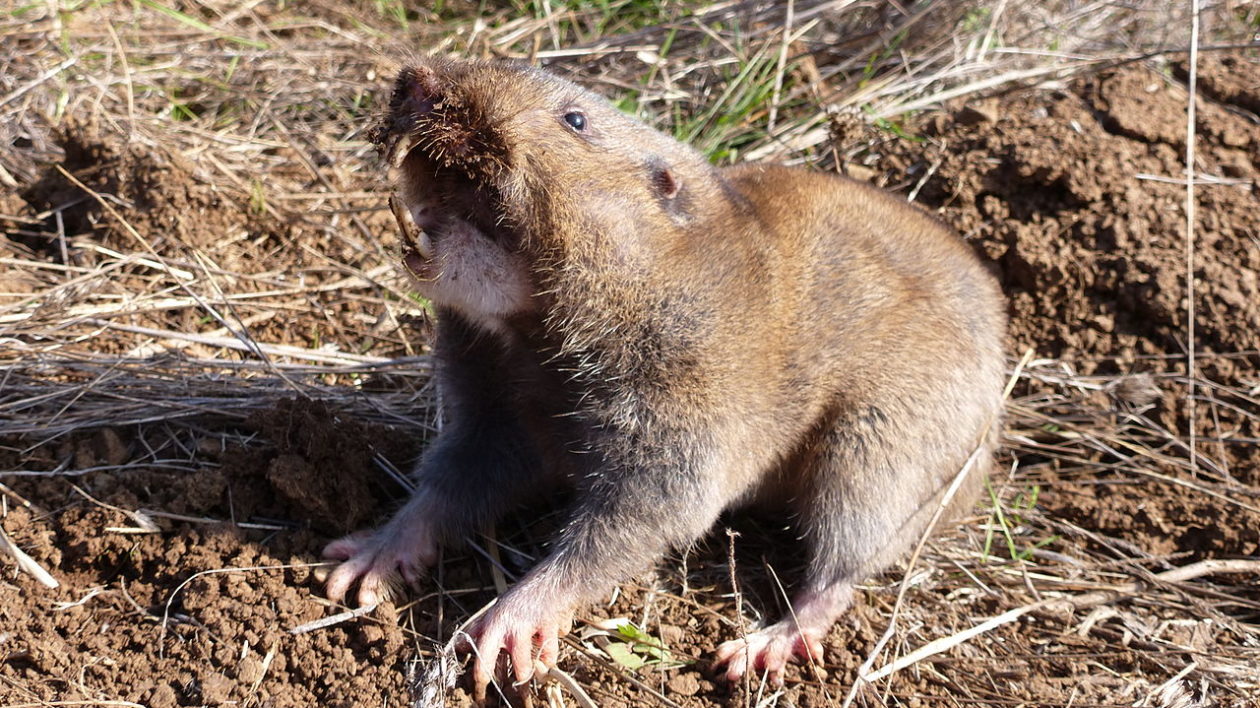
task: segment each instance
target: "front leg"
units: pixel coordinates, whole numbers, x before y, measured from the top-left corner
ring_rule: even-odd
[[[436,560],[439,545],[458,543],[468,534],[485,528],[512,506],[554,478],[555,461],[543,461],[538,440],[540,431],[525,424],[525,415],[545,415],[555,404],[547,400],[534,376],[537,366],[527,352],[447,311],[440,314],[436,352],[438,382],[446,402],[447,426],[425,453],[415,473],[416,489],[408,503],[383,526],[374,532],[355,534],[328,544],[323,555],[342,562],[329,576],[325,589],[329,598],[340,602],[357,582],[357,603],[362,606],[378,603],[399,580],[413,585]]]
[[[359,587],[357,602],[361,607],[384,600],[399,579],[414,587],[426,568],[435,564],[439,545],[455,545],[469,534],[484,529],[514,504],[536,490],[544,480],[541,463],[526,429],[509,418],[496,418],[484,414],[476,419],[448,425],[424,456],[415,475],[416,487],[411,498],[384,526],[370,533],[357,533],[330,543],[324,550],[325,557],[342,561],[327,579],[326,594],[331,600],[340,601],[357,581]]]
[[[636,436],[611,436],[600,441],[590,476],[552,553],[501,598],[470,629],[464,648],[474,652],[473,685],[474,699],[483,702],[501,652],[507,652],[517,684],[530,679],[537,665],[550,670],[556,663],[560,637],[568,631],[575,609],[606,594],[619,582],[659,559],[668,548],[689,544],[710,529],[725,506],[738,494],[727,469],[732,460],[721,460],[702,439],[690,434],[657,438],[651,444]]]

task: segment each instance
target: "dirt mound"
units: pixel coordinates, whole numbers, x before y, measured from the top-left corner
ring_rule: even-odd
[[[393,441],[380,430],[338,417],[322,403],[287,399],[243,427],[239,434],[263,439],[222,451],[210,439],[203,444],[206,469],[166,470],[160,465],[131,464],[129,432],[106,429],[62,445],[76,466],[120,465],[109,472],[89,472],[73,480],[20,478],[11,482],[14,491],[39,505],[10,510],[4,522],[15,542],[63,583],[57,591],[40,588],[25,577],[0,585],[0,676],[20,681],[27,694],[8,694],[22,700],[88,700],[107,694],[158,708],[240,702],[272,706],[379,705],[383,695],[405,700],[409,632],[390,611],[381,611],[367,621],[296,635],[289,631],[337,611],[312,597],[312,564],[329,535],[370,524],[385,497],[371,459],[380,453],[370,440],[381,441],[403,467],[416,447],[414,441]],[[83,670],[84,656],[111,657]]]
[[[925,142],[892,145],[891,156],[911,165],[908,170],[889,169],[885,182],[921,185],[917,200],[942,214],[994,261],[1012,305],[1012,336],[1017,348],[1033,347],[1039,355],[1077,359],[1104,356],[1123,366],[1143,355],[1180,355],[1186,348],[1186,272],[1184,159],[1186,90],[1183,85],[1140,65],[1079,81],[1070,90],[1017,96],[922,119]],[[1255,63],[1218,60],[1205,65],[1204,84],[1230,103],[1200,97],[1198,113],[1198,172],[1195,261],[1196,348],[1209,352],[1260,351],[1260,246],[1253,236],[1260,231],[1260,209],[1255,209],[1260,134],[1253,115],[1244,113],[1260,84],[1260,70]]]
[[[174,246],[208,247],[226,236],[256,227],[247,211],[233,205],[228,209],[209,184],[195,177],[196,168],[186,158],[160,145],[132,142],[93,123],[84,124],[72,121],[61,126],[53,137],[65,155],[61,163],[47,168],[40,179],[19,193],[33,214],[50,213],[49,231],[72,235],[96,233],[104,245],[132,247],[146,233],[153,239],[142,247],[164,253]],[[109,210],[61,171],[68,171],[90,191],[108,196]],[[36,249],[52,249],[53,243],[29,242]]]
[[[246,424],[259,432],[272,444],[262,451],[253,446],[226,451],[223,456],[224,468],[232,480],[247,489],[255,489],[265,482],[271,493],[263,497],[235,498],[236,512],[244,517],[301,518],[323,534],[340,535],[378,523],[384,505],[401,491],[397,483],[389,481],[374,459],[408,459],[417,451],[420,441],[403,438],[379,427],[366,425],[339,414],[323,402],[288,399],[278,402],[273,410],[253,415]]]

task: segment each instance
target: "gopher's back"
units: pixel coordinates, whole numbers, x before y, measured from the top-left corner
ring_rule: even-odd
[[[909,374],[922,366],[932,370],[954,366],[969,370],[988,386],[1002,378],[1005,305],[998,284],[971,248],[956,233],[924,211],[874,187],[844,177],[770,165],[743,165],[723,171],[735,189],[744,196],[756,223],[748,237],[766,242],[766,269],[782,318],[796,323],[795,334],[803,357],[817,357],[820,371],[833,367],[845,377],[863,369],[879,379],[878,371]]]
[[[796,445],[807,452],[766,484],[781,484],[784,476],[817,491],[801,513],[822,519],[840,518],[822,507],[845,507],[843,528],[830,536],[848,540],[830,554],[843,568],[819,569],[819,576],[858,577],[894,560],[921,531],[950,479],[971,460],[968,480],[955,500],[954,509],[970,505],[989,466],[999,430],[1004,367],[1005,304],[996,282],[969,246],[941,222],[897,197],[847,178],[775,166],[745,165],[724,171],[734,189],[746,198],[753,225],[745,237],[761,240],[777,318],[790,324],[783,378],[811,413],[809,433]]]

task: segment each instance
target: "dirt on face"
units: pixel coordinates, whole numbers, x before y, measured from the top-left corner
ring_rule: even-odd
[[[1221,54],[1200,65],[1194,267],[1195,345],[1206,380],[1195,428],[1203,444],[1202,478],[1171,464],[1145,476],[1124,476],[1126,450],[1098,451],[1087,460],[1061,455],[1064,419],[1125,439],[1125,415],[1136,412],[1170,433],[1168,440],[1136,440],[1171,455],[1182,453],[1171,441],[1188,431],[1182,361],[1187,336],[1184,156],[1184,67],[1162,73],[1138,64],[1075,80],[1057,90],[1014,93],[922,115],[852,159],[850,172],[909,195],[958,229],[992,264],[1011,302],[1010,352],[1059,359],[1080,375],[1150,374],[1153,391],[1104,385],[1083,393],[1045,374],[1014,393],[1018,405],[1063,414],[1053,428],[1014,414],[1006,440],[1037,493],[1022,506],[1023,526],[1049,530],[1039,559],[1091,552],[1117,560],[1090,570],[1119,573],[1137,559],[1156,571],[1198,560],[1260,555],[1260,500],[1246,494],[1260,484],[1260,414],[1224,389],[1260,392],[1260,198],[1260,76],[1256,62]],[[470,551],[448,551],[428,584],[405,595],[409,602],[313,629],[308,624],[346,611],[323,600],[317,575],[321,547],[341,534],[381,523],[406,492],[385,470],[407,470],[425,442],[412,428],[361,422],[337,406],[288,392],[251,418],[218,420],[190,438],[152,425],[98,428],[46,443],[22,436],[1,441],[0,473],[0,529],[61,584],[46,589],[4,555],[0,563],[0,703],[127,701],[147,706],[408,706],[416,669],[470,614],[494,596],[498,572],[522,573],[560,522],[554,509],[515,517],[499,528],[496,565]],[[1081,632],[1081,618],[1031,615],[889,680],[864,703],[930,706],[958,698],[959,676],[986,674],[991,686],[964,697],[986,705],[1132,705],[1180,670],[1172,660],[1240,651],[1237,629],[1197,623],[1162,605],[1146,608],[1142,628],[1099,615]],[[683,706],[752,705],[772,688],[723,686],[703,665],[718,644],[739,634],[735,616],[778,616],[784,609],[769,563],[791,584],[794,538],[771,519],[736,517],[734,541],[720,531],[588,613],[591,618],[628,616],[670,648],[669,662],[653,654],[632,683],[571,647],[560,662],[600,705]],[[113,194],[118,212],[140,233],[213,250],[231,229],[249,230],[260,255],[295,235],[206,188],[178,158],[86,128],[71,125],[62,136],[66,168],[96,192]],[[886,627],[902,574],[895,570],[863,587],[856,605],[828,636],[824,677],[794,669],[779,705],[837,706]],[[916,643],[962,631],[986,618],[1034,601],[1015,568],[1010,585],[985,593],[964,573],[938,574],[907,594],[931,619],[931,635],[911,624]],[[80,198],[63,216],[75,230],[105,230],[107,240],[134,238],[123,224],[53,170],[0,203],[0,210],[29,216]],[[936,542],[963,563],[987,545],[983,511]],[[272,342],[309,342],[300,307],[292,320],[264,326]],[[1065,591],[1091,590],[1081,567],[1057,565]],[[1247,695],[1230,691],[1230,673],[1210,685],[1222,705],[1246,705]],[[185,446],[174,463],[133,462],[155,446]],[[57,248],[12,234],[5,245],[59,259]],[[354,327],[353,305],[312,314]],[[578,642],[599,648],[616,639],[579,627]],[[240,270],[263,273],[278,262],[241,256]],[[1253,592],[1238,621],[1253,621],[1260,597]],[[732,594],[729,557],[736,561],[739,596]],[[458,687],[450,705],[468,704]],[[1220,489],[1245,502],[1222,502]],[[294,260],[315,258],[293,247]]]

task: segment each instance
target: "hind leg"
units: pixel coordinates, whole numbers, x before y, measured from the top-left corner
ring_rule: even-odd
[[[726,667],[725,678],[734,684],[749,672],[765,675],[768,681],[775,685],[782,685],[784,671],[789,661],[821,666],[823,654],[822,640],[835,622],[851,603],[853,587],[851,583],[836,582],[825,588],[802,591],[794,597],[790,615],[770,626],[734,640],[728,641],[718,647],[715,657],[715,667]]]
[[[978,435],[957,425],[933,425],[919,419],[915,425],[895,425],[889,414],[872,408],[864,415],[842,421],[817,440],[813,448],[787,477],[797,492],[794,503],[811,554],[803,588],[793,598],[791,612],[779,622],[748,636],[724,643],[717,651],[716,666],[725,666],[727,680],[736,681],[749,671],[764,673],[772,683],[780,684],[788,661],[822,664],[822,639],[851,603],[854,584],[894,562],[914,545],[939,507],[951,483],[976,447]],[[988,464],[990,442],[984,442],[972,466],[945,513],[970,505]],[[907,447],[905,440],[915,440],[917,444]]]

